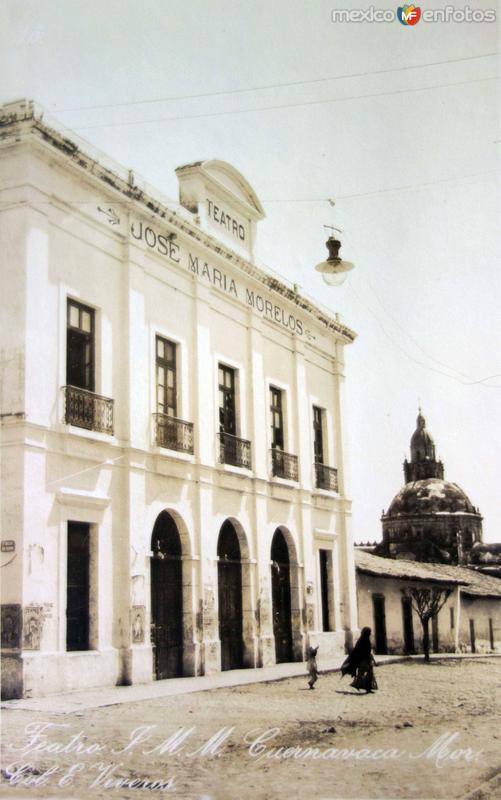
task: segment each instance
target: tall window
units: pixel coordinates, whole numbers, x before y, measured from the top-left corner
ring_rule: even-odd
[[[321,408],[313,406],[313,422],[314,444],[314,459],[315,463],[324,464],[323,426],[323,412]]]
[[[176,376],[176,345],[173,343],[157,335],[156,340],[156,367],[157,389],[157,409],[158,413],[162,413],[173,417],[177,417]]]
[[[90,527],[89,523],[68,522],[67,559],[67,599],[66,612],[67,620],[66,643],[68,651],[83,650],[89,650],[89,619],[90,577]]]
[[[274,387],[270,387],[270,400],[271,422],[271,436],[272,448],[284,450],[284,434],[283,421],[282,398],[282,391]]]
[[[236,416],[235,393],[235,370],[229,367],[220,364],[218,372],[219,388],[219,416],[220,432],[236,435]]]
[[[95,374],[94,359],[95,339],[94,310],[74,301],[69,299],[67,303],[67,384],[79,388],[94,392],[95,388]]]

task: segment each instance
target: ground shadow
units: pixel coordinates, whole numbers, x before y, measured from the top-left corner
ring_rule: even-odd
[[[367,692],[362,693],[356,692],[358,691],[339,690],[335,690],[336,693],[346,695],[352,696],[363,697],[367,695]]]

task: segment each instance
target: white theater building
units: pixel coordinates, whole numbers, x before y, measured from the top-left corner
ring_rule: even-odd
[[[355,339],[352,330],[256,263],[253,254],[257,225],[264,214],[260,202],[242,174],[223,161],[206,161],[177,168],[181,204],[167,202],[125,170],[42,117],[31,103],[23,101],[0,107],[1,413],[1,470],[2,688],[6,698],[35,696],[86,687],[136,683],[303,659],[307,645],[320,644],[319,657],[340,656],[357,626],[355,576],[346,480],[343,407],[344,347]]]

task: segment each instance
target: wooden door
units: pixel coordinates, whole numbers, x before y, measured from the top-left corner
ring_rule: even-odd
[[[413,627],[412,604],[412,600],[408,597],[403,597],[402,602],[403,628],[404,638],[404,652],[407,654],[415,653],[414,632]]]
[[[476,653],[476,642],[475,627],[475,623],[474,619],[470,619],[469,621],[470,639],[471,649],[471,653]]]
[[[67,620],[66,639],[67,651],[89,650],[89,642],[90,548],[90,525],[86,523],[74,522],[68,522],[67,557],[67,599],[66,616]]]
[[[385,607],[385,599],[383,595],[373,595],[374,625],[375,623],[375,652],[378,654],[387,654],[387,637],[386,630]]]
[[[243,636],[242,613],[242,570],[240,548],[237,535],[232,524],[228,521],[222,525],[218,541],[218,594],[219,616],[219,633],[221,644],[221,670],[237,669],[243,667]]]
[[[161,512],[155,524],[152,539],[151,588],[152,641],[154,650],[155,677],[161,679],[183,676],[183,622],[181,541],[175,522],[167,512]]]
[[[291,603],[290,570],[289,554],[286,540],[278,528],[274,535],[271,549],[273,629],[275,641],[276,663],[288,662],[293,661],[292,638]]]
[[[435,615],[432,619],[432,644],[434,653],[439,653],[439,636],[438,619],[438,615]]]

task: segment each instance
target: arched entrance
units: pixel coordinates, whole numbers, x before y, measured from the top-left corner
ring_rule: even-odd
[[[154,526],[151,545],[153,555],[151,561],[151,606],[152,638],[154,650],[155,675],[157,679],[169,678],[183,676],[183,603],[182,552],[180,534],[173,518],[168,512],[164,511],[159,514]]]
[[[292,621],[291,616],[291,596],[290,563],[289,552],[286,540],[281,530],[277,529],[274,534],[272,542],[271,551],[273,630],[275,641],[276,663],[289,662],[293,660]]]
[[[242,586],[242,575],[241,552],[238,537],[233,524],[227,519],[221,528],[218,540],[217,552],[218,558],[218,594],[219,616],[219,635],[221,643],[221,669],[226,670],[239,668],[243,667]]]

